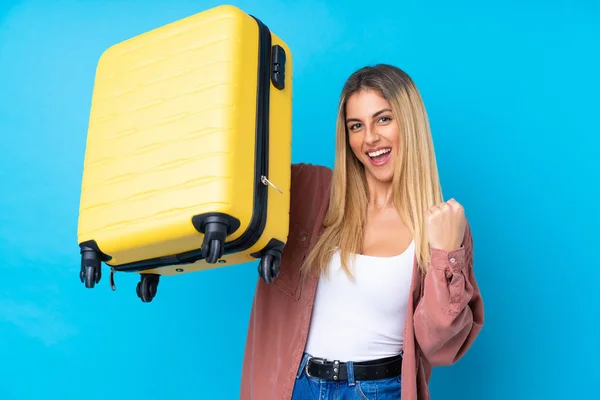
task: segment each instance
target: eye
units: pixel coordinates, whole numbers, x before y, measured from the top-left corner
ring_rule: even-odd
[[[391,121],[391,118],[386,116],[381,117],[378,121],[379,122],[385,123]]]
[[[353,124],[349,126],[349,129],[354,131],[355,130],[359,129],[361,126],[361,124],[359,123],[355,123],[357,124]]]

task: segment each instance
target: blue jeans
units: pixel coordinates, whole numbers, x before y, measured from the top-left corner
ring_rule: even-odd
[[[301,362],[298,371],[292,396],[292,400],[400,400],[401,396],[401,376],[377,380],[361,381],[355,381],[353,373],[353,363],[348,361],[348,380],[339,382],[311,377],[306,374],[306,365],[309,355],[305,353]]]

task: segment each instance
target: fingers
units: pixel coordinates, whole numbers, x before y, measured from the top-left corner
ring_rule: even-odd
[[[442,208],[441,208],[444,203],[439,203],[441,204],[434,205],[430,207],[427,211],[427,215],[432,216],[439,214],[442,210]]]
[[[440,214],[441,213],[445,210],[447,206],[446,203],[443,202],[438,204],[431,206],[427,212],[427,216],[432,217],[433,217]]]
[[[463,206],[459,203],[453,198],[451,198],[446,202],[442,202],[433,206],[427,211],[426,216],[434,216],[440,213],[448,212],[452,210],[457,213],[463,212]]]
[[[463,212],[463,206],[459,203],[453,198],[451,198],[447,203],[454,211],[458,213]]]
[[[454,208],[457,208],[455,207],[460,205],[459,204],[454,198],[452,198],[448,200],[447,203],[448,204]]]

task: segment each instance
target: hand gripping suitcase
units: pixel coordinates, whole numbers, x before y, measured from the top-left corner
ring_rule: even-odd
[[[219,6],[152,30],[111,47],[99,58],[93,91],[82,178],[78,226],[78,240],[81,256],[80,280],[90,289],[101,280],[101,262],[111,267],[111,284],[114,290],[113,275],[117,270],[141,274],[136,293],[145,303],[153,300],[160,277],[249,262],[259,259],[259,274],[268,283],[277,276],[282,250],[288,236],[291,168],[292,61],[289,47],[258,19],[232,6]]]

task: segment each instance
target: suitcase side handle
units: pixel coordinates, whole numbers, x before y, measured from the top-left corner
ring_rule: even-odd
[[[273,45],[271,53],[272,57],[271,64],[271,80],[274,86],[279,90],[283,90],[285,86],[285,75],[286,55],[285,51],[282,47],[278,45]]]

